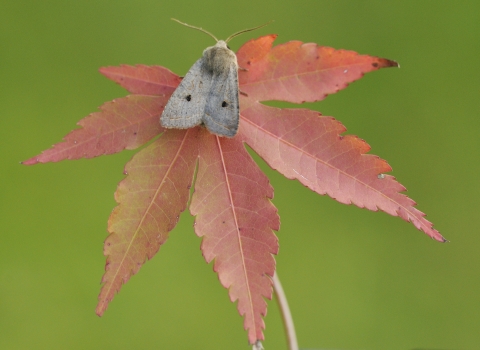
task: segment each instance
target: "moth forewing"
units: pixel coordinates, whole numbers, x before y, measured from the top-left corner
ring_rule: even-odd
[[[205,110],[203,121],[208,130],[212,133],[220,136],[231,137],[235,136],[238,130],[239,120],[238,74],[238,66],[235,53],[229,49],[225,41],[219,41],[215,46],[205,49],[203,57],[204,57],[206,69],[212,73],[212,77],[209,94],[206,101]]]
[[[201,124],[203,117],[206,101],[203,97],[208,93],[209,87],[209,79],[204,79],[203,59],[201,58],[192,66],[170,98],[165,107],[160,119],[161,125],[166,128],[171,128],[184,129],[193,127]]]
[[[203,121],[208,130],[212,133],[220,136],[233,137],[237,134],[239,123],[239,108],[238,85],[238,78],[237,67],[231,64],[223,74],[213,75],[211,87],[205,108],[205,113]]]

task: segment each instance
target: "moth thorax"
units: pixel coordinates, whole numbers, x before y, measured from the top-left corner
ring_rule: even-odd
[[[229,49],[224,41],[219,40],[216,45],[208,48],[204,52],[204,64],[206,69],[212,72],[219,74],[223,73],[229,70],[232,65],[237,66],[237,61],[235,53]]]

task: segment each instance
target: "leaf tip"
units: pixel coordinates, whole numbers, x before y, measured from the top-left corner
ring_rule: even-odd
[[[98,71],[102,74],[102,75],[107,76],[108,72],[108,71],[110,67],[100,67]]]
[[[39,159],[38,157],[35,157],[31,158],[27,160],[19,162],[19,164],[25,165],[29,166],[27,165],[33,165],[39,163]]]
[[[376,61],[372,62],[372,66],[375,68],[379,68],[400,67],[399,63],[393,60],[391,60],[383,58],[378,58]]]
[[[99,304],[96,309],[95,312],[98,317],[102,317],[104,313],[105,309],[103,306],[104,305]]]
[[[443,237],[440,232],[436,230],[432,227],[433,233],[431,236],[431,238],[441,243],[449,243],[450,241]],[[427,234],[431,235],[428,233],[427,233]]]
[[[106,310],[110,301],[112,299],[101,295],[99,295],[98,301],[99,300],[95,310],[95,312],[98,317],[102,317]]]

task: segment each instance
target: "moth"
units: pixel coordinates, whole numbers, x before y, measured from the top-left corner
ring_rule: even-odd
[[[237,134],[239,122],[239,105],[238,66],[236,55],[226,44],[237,35],[263,27],[270,23],[253,28],[243,30],[231,35],[225,40],[219,40],[211,33],[201,28],[184,23],[172,18],[176,22],[191,28],[199,30],[214,38],[216,45],[205,49],[201,58],[197,60],[187,73],[168,101],[160,118],[161,125],[166,128],[186,129],[202,124],[213,134],[232,138]]]

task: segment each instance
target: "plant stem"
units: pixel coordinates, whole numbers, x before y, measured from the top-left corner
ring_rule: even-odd
[[[288,350],[297,350],[299,349],[296,335],[293,320],[288,304],[285,294],[278,276],[276,271],[273,277],[273,285],[276,298],[282,317],[286,335],[287,336]]]

